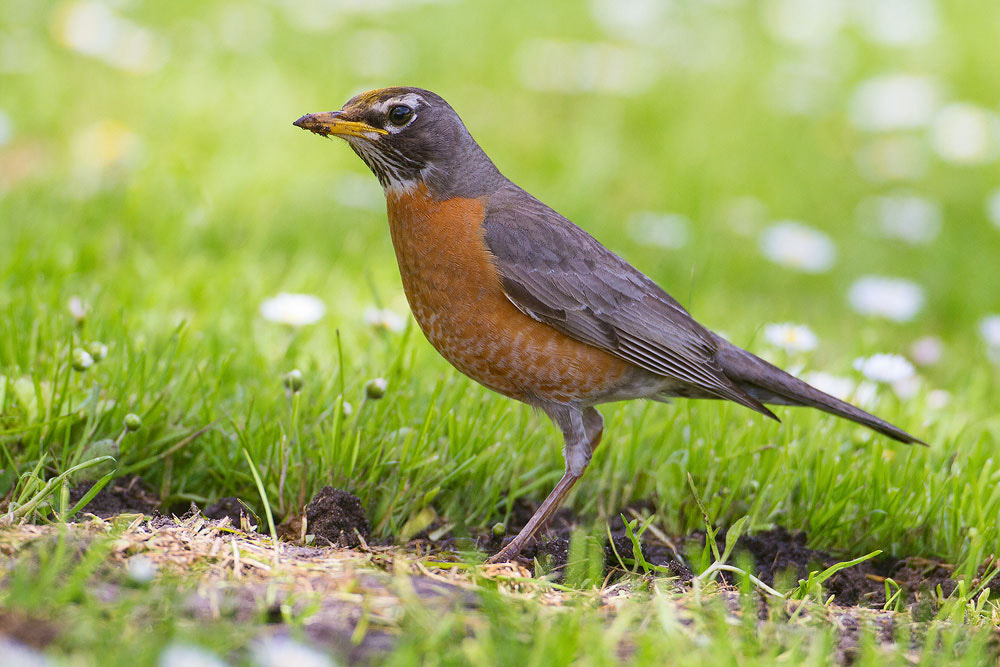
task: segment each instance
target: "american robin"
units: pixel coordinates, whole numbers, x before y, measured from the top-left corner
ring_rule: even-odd
[[[671,397],[728,399],[777,420],[764,403],[813,407],[853,421],[907,444],[921,441],[878,417],[822,392],[706,329],[651,279],[599,243],[591,235],[507,179],[474,140],[453,108],[438,94],[414,87],[392,87],[362,93],[349,100],[341,110],[301,116],[293,125],[321,135],[342,137],[373,172],[384,189],[390,230],[406,297],[420,328],[437,351],[464,374],[495,391],[543,410],[564,434],[565,474],[521,531],[489,561],[501,561],[517,555],[554,512],[583,473],[601,439],[604,421],[595,404],[641,398],[665,401]]]

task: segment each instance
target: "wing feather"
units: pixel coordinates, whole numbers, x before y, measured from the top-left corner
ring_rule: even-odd
[[[607,351],[650,372],[690,384],[721,398],[732,400],[773,417],[768,409],[733,383],[715,358],[718,348],[714,336],[692,318],[683,307],[646,276],[600,244],[585,231],[518,188],[494,197],[484,222],[484,240],[494,259],[506,297],[523,313],[578,340]]]

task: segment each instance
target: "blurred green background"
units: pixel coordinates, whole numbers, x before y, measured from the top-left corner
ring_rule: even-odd
[[[972,426],[996,445],[995,399],[1000,355],[1000,241],[1000,80],[995,76],[1000,4],[982,1],[709,0],[473,3],[378,0],[278,0],[254,2],[45,2],[6,0],[0,5],[0,369],[8,379],[4,407],[6,488],[45,451],[54,451],[54,473],[81,457],[76,438],[42,427],[12,394],[16,377],[61,384],[71,348],[96,339],[110,345],[110,361],[70,383],[84,392],[93,382],[117,407],[88,421],[85,439],[115,433],[126,409],[144,415],[150,439],[122,459],[135,461],[165,445],[159,440],[206,423],[241,424],[270,444],[285,441],[265,426],[287,418],[280,375],[296,366],[325,391],[315,397],[308,427],[323,429],[335,399],[360,403],[365,381],[395,372],[384,424],[419,426],[439,378],[468,389],[419,336],[373,330],[364,311],[381,306],[407,317],[378,184],[347,146],[303,133],[290,123],[304,113],[335,109],[360,90],[397,84],[427,87],[447,98],[504,173],[652,276],[707,325],[798,372],[828,371],[849,396],[882,380],[869,402],[920,435],[955,435]],[[222,427],[178,463],[192,467],[188,482],[157,464],[143,472],[170,498],[202,500],[253,488],[247,474],[234,482],[242,431]],[[312,294],[326,304],[325,316],[309,326],[289,327],[261,316],[261,302],[281,292]],[[469,404],[495,400],[494,417],[517,408],[478,390],[444,408],[477,419]],[[906,357],[887,371],[855,369],[854,359],[884,352]],[[277,489],[280,451],[257,452]],[[558,447],[551,441],[541,461],[558,474]],[[67,305],[74,296],[89,313],[80,327]],[[525,408],[514,421],[530,432],[539,424]],[[457,493],[470,485],[459,476],[449,481]],[[764,327],[783,322],[808,325],[803,329]],[[686,407],[657,409],[686,419]],[[309,487],[331,473],[320,466]]]
[[[301,113],[333,109],[359,90],[397,84],[425,86],[447,97],[503,172],[646,270],[705,321],[746,344],[761,321],[807,321],[819,334],[827,360],[852,351],[856,340],[889,341],[893,352],[921,334],[940,334],[960,359],[984,354],[976,322],[1000,306],[993,268],[1000,265],[1000,227],[989,223],[986,200],[999,185],[996,115],[1000,83],[992,74],[1000,16],[996,3],[881,2],[871,6],[898,7],[898,15],[868,16],[861,2],[646,1],[570,3],[351,2],[45,3],[9,0],[2,7],[2,238],[5,301],[58,307],[75,292],[103,310],[123,310],[154,331],[181,312],[199,329],[244,331],[262,296],[285,289],[319,294],[335,310],[327,324],[349,328],[376,285],[384,300],[403,309],[377,185],[347,147],[321,141],[289,126]],[[756,250],[763,227],[782,218],[799,220],[833,239],[838,256],[828,271],[806,275],[769,264]],[[850,313],[845,295],[852,282],[865,273],[904,277],[926,291],[926,305],[907,327]],[[887,237],[857,210],[864,200],[900,192],[926,199],[940,219],[940,234],[918,245]],[[933,144],[936,113],[959,101],[988,114],[985,157],[968,165],[942,159]],[[864,83],[885,75],[917,77],[934,100],[908,98],[905,86],[853,115],[900,116],[884,132],[866,130],[851,113]],[[681,215],[687,242],[673,250],[647,241],[629,219],[643,211]],[[955,365],[944,364],[934,378],[954,382]],[[50,303],[44,291],[59,285],[62,298]],[[919,23],[880,29],[880,21]]]

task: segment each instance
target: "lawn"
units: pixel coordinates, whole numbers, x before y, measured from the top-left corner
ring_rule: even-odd
[[[882,641],[868,616],[848,656],[864,664],[996,659],[992,638],[1000,610],[989,591],[1000,546],[1000,428],[995,399],[1000,380],[1000,85],[993,68],[1000,7],[985,0],[850,3],[832,0],[539,3],[267,1],[251,2],[7,2],[0,7],[0,512],[0,633],[26,643],[24,627],[52,628],[36,645],[54,661],[166,663],[171,651],[204,650],[228,661],[270,664],[260,639],[280,626],[293,646],[387,663],[513,663],[762,664],[846,659],[836,600],[822,584],[786,581],[778,599],[738,573],[725,586],[707,576],[684,583],[638,553],[618,553],[611,572],[588,569],[609,530],[621,536],[623,511],[642,535],[687,540],[686,564],[698,575],[718,560],[699,531],[803,531],[807,547],[846,561],[880,550],[880,564],[912,559],[946,568],[952,588],[883,604],[908,637]],[[501,171],[650,275],[707,326],[830,391],[844,395],[926,441],[929,447],[900,445],[846,422],[804,409],[778,408],[779,425],[731,403],[609,404],[603,445],[567,503],[576,527],[565,571],[540,559],[525,570],[481,568],[485,535],[514,526],[519,510],[541,500],[562,473],[561,437],[543,415],[491,393],[455,372],[424,340],[403,298],[378,183],[343,142],[323,141],[290,125],[304,113],[332,110],[360,90],[398,84],[425,86],[448,99]],[[170,559],[143,537],[153,524],[88,518],[80,499],[136,476],[165,515],[238,497],[266,536],[328,484],[357,496],[370,523],[369,550],[320,555],[324,567],[387,577],[378,586],[338,579],[313,585],[353,608],[346,648],[317,640],[309,625],[330,610],[298,587],[294,548],[240,533],[268,570],[239,561],[235,527],[175,522],[160,528],[226,545],[229,554]],[[256,587],[248,614],[195,614],[188,596],[199,586],[239,587],[244,570]],[[448,580],[448,596],[407,593],[420,577]],[[154,575],[132,572],[132,556],[149,551]],[[365,639],[371,612],[385,646]],[[286,585],[293,602],[275,604],[271,591]],[[760,565],[732,556],[745,572]]]

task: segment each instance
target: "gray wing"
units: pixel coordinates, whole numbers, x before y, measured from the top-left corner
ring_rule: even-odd
[[[485,243],[494,256],[503,289],[512,303],[527,315],[575,339],[604,350],[650,372],[691,384],[714,396],[734,401],[774,418],[767,408],[734,384],[724,372],[715,357],[719,347],[710,332],[695,321],[682,306],[646,276],[599,243],[588,233],[521,190],[488,210],[484,223]]]

